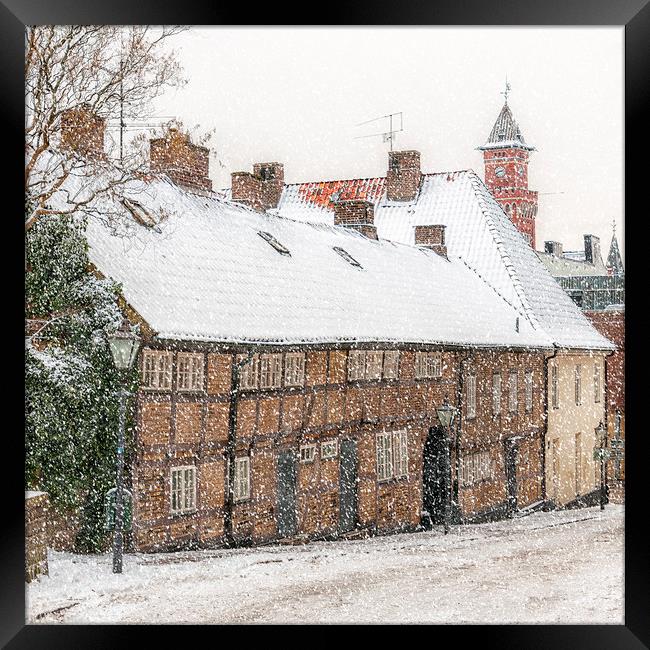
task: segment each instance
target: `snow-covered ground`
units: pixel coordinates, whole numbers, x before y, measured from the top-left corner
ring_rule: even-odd
[[[84,556],[49,551],[50,574],[26,586],[27,621],[31,623],[113,623],[370,622],[493,623],[623,623],[624,572],[624,507],[609,504],[603,512],[597,508],[537,514],[490,524],[454,527],[446,537],[441,530],[349,541],[311,543],[300,546],[271,546],[259,548],[126,555],[122,575],[113,575],[110,555]]]

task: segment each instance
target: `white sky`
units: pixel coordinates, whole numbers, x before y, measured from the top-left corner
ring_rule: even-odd
[[[419,149],[424,172],[473,168],[483,177],[482,154],[474,148],[484,143],[502,106],[506,73],[512,88],[508,102],[527,142],[536,147],[529,169],[529,188],[540,192],[537,225],[537,248],[547,239],[563,241],[565,250],[583,249],[583,233],[599,235],[604,257],[609,249],[612,219],[616,219],[619,244],[623,246],[623,28],[386,28],[193,28],[173,41],[189,82],[183,89],[168,93],[157,102],[156,115],[177,116],[187,127],[199,126],[199,133],[215,129],[210,145],[217,155],[210,162],[215,187],[229,187],[231,171],[252,170],[252,163],[275,160],[284,163],[286,182],[384,175],[387,168],[387,145],[381,137],[354,139],[358,135],[384,130],[382,123],[355,129],[357,123],[392,112],[404,112],[404,131],[396,136],[395,149]]]

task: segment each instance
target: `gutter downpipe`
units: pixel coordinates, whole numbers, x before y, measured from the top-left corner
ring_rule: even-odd
[[[549,361],[556,358],[560,348],[553,342],[554,353],[550,356],[544,356],[544,375],[545,379],[544,404],[544,413],[545,417],[544,428],[544,435],[542,443],[542,498],[545,504],[547,502],[546,459],[546,451],[548,442],[549,412],[549,385],[550,381],[549,376]]]
[[[241,369],[252,360],[256,349],[248,349],[246,358],[236,363],[236,352],[232,353],[231,374],[231,384],[228,421],[228,435],[226,453],[226,460],[228,471],[228,477],[226,507],[224,515],[224,541],[227,546],[233,546],[233,533],[232,518],[234,499],[235,452],[237,415],[237,408],[240,389]]]

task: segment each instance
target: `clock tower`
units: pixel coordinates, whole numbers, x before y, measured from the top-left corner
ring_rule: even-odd
[[[506,82],[505,102],[488,138],[487,142],[477,149],[483,151],[485,175],[485,184],[511,221],[524,236],[534,250],[535,247],[535,222],[538,206],[538,193],[528,189],[528,166],[530,153],[534,148],[526,143],[507,103],[507,98],[510,87]]]

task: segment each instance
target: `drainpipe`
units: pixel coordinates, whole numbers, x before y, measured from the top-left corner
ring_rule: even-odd
[[[224,537],[226,545],[231,546],[233,543],[233,533],[232,518],[234,499],[235,450],[236,437],[237,411],[238,400],[240,389],[241,370],[243,366],[250,362],[255,352],[253,348],[247,351],[247,357],[236,363],[236,353],[232,354],[231,375],[231,385],[229,405],[228,428],[228,435],[226,453],[226,459],[228,470],[228,481],[226,499],[226,507],[224,515]]]
[[[560,348],[555,344],[553,344],[554,351],[552,355],[544,357],[544,379],[545,383],[544,400],[544,406],[543,411],[545,416],[544,433],[542,444],[542,499],[545,504],[547,500],[546,463],[546,455],[549,420],[549,374],[548,369],[550,360],[556,358]]]
[[[460,361],[459,366],[459,380],[457,384],[456,395],[456,406],[457,410],[455,440],[455,479],[453,484],[452,503],[453,508],[452,513],[454,520],[460,523],[461,517],[460,513],[459,494],[460,460],[460,439],[462,431],[462,409],[463,403],[464,375],[465,365],[472,355],[472,351],[468,351]]]

